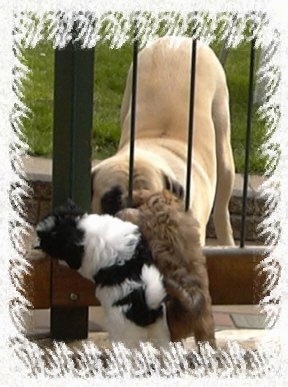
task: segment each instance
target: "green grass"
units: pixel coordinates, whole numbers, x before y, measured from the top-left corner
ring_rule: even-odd
[[[52,46],[46,42],[42,42],[34,49],[27,49],[22,53],[25,59],[24,63],[29,67],[30,71],[28,78],[23,81],[25,93],[25,102],[32,112],[23,120],[24,130],[30,150],[31,155],[44,156],[50,156],[52,153],[52,137],[53,115],[53,93],[54,71],[54,62]]]
[[[124,90],[126,77],[132,56],[132,49],[130,44],[126,44],[119,49],[110,49],[106,44],[100,44],[96,47],[95,54],[94,120],[93,118],[92,147],[93,158],[104,158],[114,153],[118,144],[120,132],[119,125],[119,118],[121,101]],[[24,81],[26,105],[31,108],[32,114],[24,120],[24,130],[30,150],[31,155],[52,156],[53,98],[54,60],[52,45],[47,42],[41,42],[36,48],[23,51],[26,63],[31,70],[30,79]],[[243,44],[236,49],[230,50],[225,67],[227,75],[230,95],[232,134],[232,144],[237,172],[243,172],[246,130],[249,65],[249,45]],[[250,173],[264,173],[265,160],[259,149],[261,145],[265,140],[265,124],[254,114],[252,126],[250,161]],[[216,54],[219,50],[219,43],[215,48]]]
[[[92,145],[93,143],[93,156],[101,158],[106,157],[114,153],[117,147],[120,135],[120,126],[119,122],[121,102],[125,86],[126,78],[130,64],[132,53],[131,44],[126,44],[119,49],[110,50],[105,44],[101,44],[96,48],[95,57],[95,81],[94,94],[95,106]]]
[[[249,71],[250,53],[250,46],[244,44],[229,53],[225,67],[227,76],[230,94],[231,127],[232,139],[232,145],[236,168],[237,171],[244,171],[244,158],[247,120]],[[257,173],[263,173],[265,166],[265,158],[261,152],[260,147],[264,143],[266,131],[265,122],[258,117],[255,105],[253,111],[253,118],[251,130],[250,163],[250,171]]]

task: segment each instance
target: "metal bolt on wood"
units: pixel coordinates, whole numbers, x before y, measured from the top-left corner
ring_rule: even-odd
[[[79,299],[79,295],[75,293],[70,293],[70,296],[69,297],[71,301],[77,301]]]

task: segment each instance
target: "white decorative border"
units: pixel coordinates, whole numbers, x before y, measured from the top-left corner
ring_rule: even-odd
[[[273,88],[272,95],[262,109],[263,115],[269,119],[271,136],[264,150],[269,153],[275,144],[280,144],[281,156],[278,163],[271,163],[267,171],[268,181],[263,188],[270,202],[263,225],[269,232],[269,243],[275,246],[270,256],[266,258],[264,268],[270,275],[271,295],[262,301],[274,330],[282,338],[280,348],[267,340],[254,355],[254,366],[247,376],[244,363],[241,359],[242,348],[232,342],[221,375],[217,370],[212,358],[207,352],[205,364],[201,360],[193,378],[184,373],[177,381],[179,385],[207,383],[211,385],[231,385],[232,381],[242,386],[259,383],[264,386],[274,380],[284,382],[286,366],[287,350],[284,342],[288,324],[285,312],[287,275],[286,250],[288,216],[286,195],[288,139],[287,130],[288,115],[287,96],[287,25],[285,7],[280,1],[208,1],[162,1],[158,4],[154,1],[137,2],[121,1],[52,1],[40,2],[31,0],[16,2],[0,1],[1,11],[0,40],[0,72],[1,78],[0,101],[0,114],[2,126],[0,134],[0,183],[0,233],[2,240],[0,245],[1,289],[1,303],[0,356],[1,362],[0,379],[2,384],[14,386],[28,382],[32,384],[48,382],[48,376],[54,376],[48,385],[89,384],[98,382],[112,384],[116,380],[102,379],[106,372],[95,374],[93,380],[75,379],[77,375],[69,356],[69,349],[63,344],[58,344],[51,356],[51,369],[47,371],[38,347],[27,340],[17,330],[17,326],[21,330],[22,323],[19,317],[28,304],[19,291],[21,274],[29,269],[22,259],[23,249],[21,234],[26,226],[21,216],[21,203],[19,194],[28,191],[24,180],[18,175],[23,173],[19,156],[28,149],[21,139],[21,119],[27,110],[21,102],[21,82],[27,70],[13,54],[12,48],[20,54],[21,45],[34,47],[41,38],[43,21],[51,20],[51,36],[56,46],[64,46],[70,35],[71,22],[76,16],[82,24],[82,39],[86,46],[93,46],[99,37],[91,30],[88,19],[80,11],[91,11],[102,20],[110,19],[112,45],[121,45],[125,40],[125,33],[119,27],[119,18],[110,17],[111,11],[120,12],[127,16],[136,11],[148,11],[155,15],[169,11],[175,11],[169,22],[176,21],[175,29],[167,32],[182,34],[178,24],[180,15],[184,22],[191,11],[197,11],[196,22],[207,43],[213,38],[213,31],[219,19],[219,13],[226,13],[227,26],[231,25],[232,13],[237,14],[239,24],[230,45],[236,45],[242,38],[242,31],[247,13],[255,20],[263,12],[267,13],[266,23],[262,24],[257,36],[257,44],[268,47],[279,37],[278,49],[265,68],[265,76],[276,79],[274,72],[280,70],[281,82]],[[125,378],[126,384],[135,373],[129,365],[129,355],[122,347],[115,347],[111,357],[111,368],[116,378]],[[142,44],[152,38],[160,19],[155,17],[155,25],[147,25],[147,16],[140,17]],[[82,367],[78,374],[84,376],[86,368],[97,353],[97,347],[87,345],[79,356],[82,360]],[[172,357],[166,354],[167,370],[172,370],[181,354],[175,345],[171,350]],[[55,14],[60,11],[67,16],[68,26],[62,29],[57,27]],[[165,373],[156,368],[156,373],[144,383],[162,383]],[[155,364],[154,352],[147,346],[138,355],[142,363],[144,354]],[[274,274],[277,269],[277,259],[281,265],[281,279],[275,287]],[[281,298],[281,304],[268,308],[265,302]],[[14,260],[12,280],[8,274],[9,258]],[[211,19],[209,28],[202,22],[206,11]],[[175,383],[175,378],[164,379],[166,384]],[[37,374],[30,378],[28,373],[37,368]],[[41,22],[37,23],[31,17],[33,12]],[[210,363],[210,372],[206,375],[205,366]],[[135,379],[132,384],[140,383],[142,379]],[[9,190],[12,182],[15,189]],[[11,308],[11,299],[16,299]],[[272,149],[272,159],[276,155]],[[122,26],[125,31],[125,20]],[[12,36],[13,29],[16,34]]]

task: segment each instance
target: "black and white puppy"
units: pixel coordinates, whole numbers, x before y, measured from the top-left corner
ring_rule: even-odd
[[[164,301],[166,295],[161,274],[155,266],[147,243],[142,236],[137,226],[131,223],[109,215],[85,214],[70,202],[67,206],[61,207],[38,223],[36,230],[39,240],[39,248],[52,257],[67,263],[69,267],[76,270],[84,277],[96,283],[96,295],[104,309],[107,322],[107,328],[111,341],[122,342],[128,347],[136,347],[141,342],[149,341],[154,345],[160,347],[167,346],[170,340],[170,335],[166,319],[166,313]]]

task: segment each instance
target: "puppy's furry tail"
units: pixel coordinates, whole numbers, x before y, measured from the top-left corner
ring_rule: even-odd
[[[194,276],[190,274],[183,268],[175,271],[172,276],[164,278],[164,283],[166,291],[172,300],[177,301],[178,308],[187,311],[191,317],[198,317],[205,303],[205,297],[202,289],[198,280]]]

